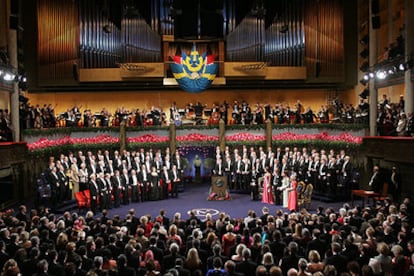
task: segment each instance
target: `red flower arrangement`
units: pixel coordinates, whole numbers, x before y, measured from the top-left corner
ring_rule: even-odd
[[[177,136],[176,139],[177,141],[182,142],[202,142],[213,141],[217,141],[219,140],[219,136],[201,134],[197,133],[191,133],[183,136]]]
[[[235,134],[231,135],[225,137],[226,141],[263,141],[266,139],[265,135],[256,135],[244,132]]]
[[[285,132],[285,133],[276,134],[272,136],[272,140],[292,141],[305,140],[316,140],[334,142],[344,142],[348,143],[361,144],[362,142],[362,137],[354,136],[346,132],[338,135],[330,135],[326,132],[323,132],[315,134],[298,134],[289,132]]]
[[[147,134],[137,137],[128,137],[127,140],[128,143],[158,143],[167,142],[169,141],[169,137],[167,136],[162,136],[151,134]]]
[[[66,145],[99,144],[115,144],[120,142],[118,137],[103,134],[95,137],[79,138],[71,138],[69,135],[55,140],[50,140],[47,138],[41,138],[37,141],[29,144],[27,144],[29,151],[34,151],[54,147],[58,147]],[[342,133],[338,135],[330,135],[326,132],[323,132],[315,134],[298,134],[290,132],[286,132],[278,134],[272,135],[272,141],[320,141],[344,143],[355,144],[362,144],[362,137],[354,136],[347,132]],[[211,145],[219,141],[219,137],[216,135],[208,135],[197,133],[192,133],[176,137],[177,142],[181,142],[181,146],[185,146],[187,142],[190,144],[193,142],[199,143],[199,145]],[[225,137],[226,141],[231,142],[241,142],[245,141],[254,142],[261,142],[266,140],[265,135],[258,135],[244,132],[233,134]],[[127,138],[127,143],[165,143],[169,141],[169,137],[150,134],[146,134],[138,137],[131,137]]]
[[[50,140],[46,138],[41,138],[37,141],[29,144],[27,144],[28,150],[33,151],[51,147],[57,147],[65,145],[74,144],[104,144],[119,143],[119,138],[106,135],[100,135],[95,137],[79,138],[71,138],[70,136],[66,136],[59,139],[54,140]]]

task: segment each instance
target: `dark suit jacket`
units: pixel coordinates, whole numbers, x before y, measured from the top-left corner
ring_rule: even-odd
[[[236,272],[242,273],[246,276],[253,275],[257,274],[255,273],[257,265],[256,263],[250,260],[246,260],[242,262],[236,264]]]
[[[320,256],[324,256],[327,249],[327,245],[325,241],[318,238],[319,239],[314,239],[308,242],[307,245],[306,251],[306,255],[307,257],[310,250],[317,250]]]
[[[162,250],[154,246],[151,246],[147,249],[150,250],[153,252],[154,257],[155,261],[156,259],[161,265],[163,261],[164,254]]]
[[[336,269],[338,273],[338,275],[342,273],[347,271],[346,265],[347,267],[348,260],[345,256],[341,255],[333,255],[327,258],[326,257],[325,264],[328,265],[333,265]]]
[[[62,265],[58,263],[50,262],[48,269],[48,271],[47,271],[49,275],[61,276],[65,274],[64,271],[64,269]]]

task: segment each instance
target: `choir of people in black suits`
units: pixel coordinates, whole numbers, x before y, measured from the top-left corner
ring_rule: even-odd
[[[215,158],[217,163],[212,171],[213,175],[224,176],[228,178],[229,189],[252,194],[253,199],[257,199],[258,193],[257,188],[261,178],[264,174],[266,167],[272,174],[272,183],[275,194],[276,204],[280,204],[281,191],[276,188],[281,187],[283,175],[291,176],[295,174],[297,182],[302,181],[306,184],[312,183],[316,192],[332,195],[333,197],[345,194],[350,194],[354,172],[350,156],[346,155],[344,149],[337,152],[333,150],[327,151],[323,149],[319,151],[305,147],[300,150],[296,147],[284,147],[269,148],[265,151],[263,147],[256,148],[243,146],[241,149],[235,147],[232,152],[227,146],[223,153],[217,146]]]
[[[121,153],[117,150],[111,155],[109,151],[99,151],[94,155],[90,150],[85,155],[81,150],[76,155],[70,152],[68,157],[61,153],[59,160],[51,159],[47,173],[52,192],[51,203],[53,208],[60,202],[71,199],[71,189],[78,191],[90,190],[91,210],[96,212],[99,206],[101,210],[128,204],[146,201],[159,200],[178,197],[178,189],[183,177],[183,162],[178,150],[171,154],[169,148],[164,151],[150,149],[146,152],[143,148],[138,151],[129,151],[125,150]],[[73,179],[77,179],[76,188]]]

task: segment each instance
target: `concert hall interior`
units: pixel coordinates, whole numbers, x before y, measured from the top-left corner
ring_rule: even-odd
[[[183,219],[222,220],[236,229],[237,234],[245,234],[241,225],[245,215],[254,211],[259,214],[265,206],[276,222],[284,221],[283,237],[286,243],[298,220],[312,230],[308,221],[333,213],[339,218],[323,220],[334,232],[356,214],[376,231],[378,240],[394,218],[402,228],[412,226],[413,207],[409,200],[414,194],[414,84],[414,2],[410,0],[242,0],[0,0],[0,191],[0,275],[3,269],[2,248],[10,250],[9,241],[4,238],[4,226],[25,206],[48,217],[50,212],[60,217],[68,210],[72,216],[86,217],[100,225],[103,214],[121,217],[120,229],[128,225],[133,208],[136,216],[160,225],[160,209],[183,213]],[[260,221],[254,231],[267,239],[271,227]],[[399,243],[408,257],[414,248],[395,240],[389,247]],[[410,239],[414,239],[413,231],[393,229]],[[34,225],[28,221],[39,216],[27,213],[26,231]],[[17,233],[23,224],[15,223],[8,228]],[[146,230],[143,222],[139,231],[127,229],[129,234]],[[339,242],[344,246],[348,237],[343,234]],[[180,246],[186,256],[189,243]],[[186,229],[180,229],[183,238],[189,236]],[[319,257],[326,263],[330,252]],[[145,265],[135,269],[142,276]],[[309,252],[302,243],[302,255]],[[22,264],[16,264],[20,270],[28,269]],[[160,272],[167,273],[161,261]],[[288,273],[281,264],[283,275]],[[379,214],[388,218],[381,221]],[[361,232],[364,239],[370,235]],[[377,256],[373,248],[372,259]]]

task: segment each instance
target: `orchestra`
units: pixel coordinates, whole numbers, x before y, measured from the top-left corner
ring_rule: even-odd
[[[221,103],[215,102],[210,107],[200,102],[188,103],[184,106],[180,106],[174,101],[169,108],[169,112],[164,112],[162,107],[152,106],[148,109],[119,107],[112,113],[104,107],[100,112],[93,113],[90,108],[85,108],[82,116],[81,107],[76,105],[55,116],[55,106],[50,105],[38,106],[29,106],[25,114],[26,123],[24,125],[28,128],[77,127],[119,127],[121,122],[125,122],[126,126],[162,126],[172,124],[177,126],[188,125],[218,125],[221,120],[230,125],[259,125],[268,120],[275,124],[305,124],[337,122],[342,123],[367,123],[369,106],[363,98],[360,104],[355,107],[351,104],[344,104],[337,99],[329,105],[322,105],[319,110],[314,112],[310,107],[305,107],[298,99],[294,105],[287,103],[258,103],[251,105],[245,100],[239,101],[235,99],[231,105],[225,101]]]

